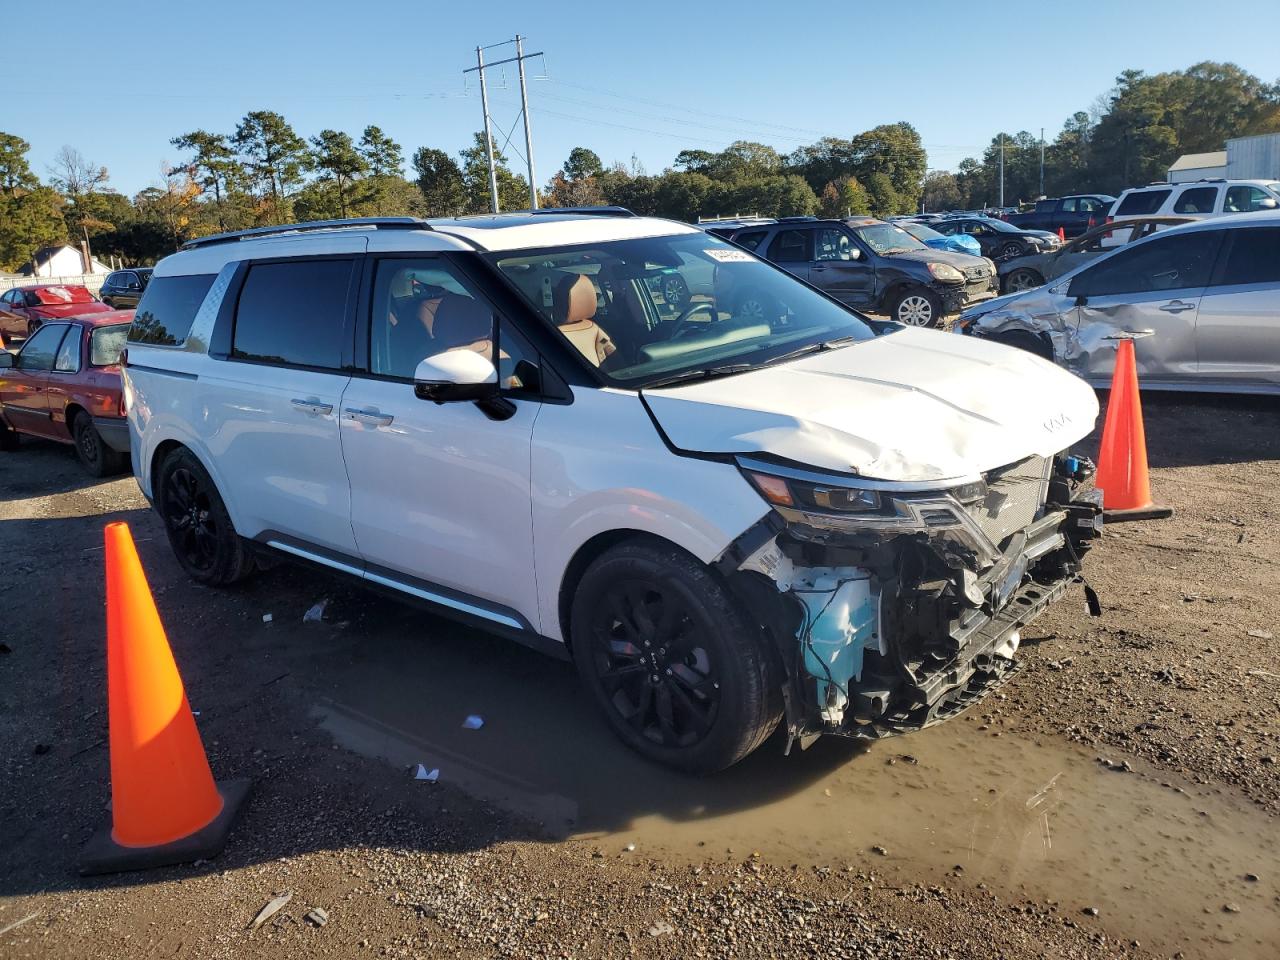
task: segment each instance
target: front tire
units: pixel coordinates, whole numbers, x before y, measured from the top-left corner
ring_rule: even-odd
[[[923,327],[937,327],[941,324],[943,309],[941,298],[935,293],[922,287],[907,288],[896,297],[890,308],[890,315],[895,321],[908,326]]]
[[[124,456],[112,449],[102,440],[88,413],[77,413],[72,423],[72,433],[76,452],[82,466],[91,476],[99,478],[120,472],[124,465]]]
[[[244,578],[254,570],[253,558],[236,532],[220,495],[210,476],[198,459],[187,448],[179,448],[167,455],[158,472],[156,502],[172,548],[180,564],[192,579],[210,586],[226,586]]]
[[[1029,268],[1019,268],[1010,272],[1005,278],[1002,292],[1007,294],[1022,292],[1043,285],[1044,279],[1038,272]]]
[[[1023,255],[1024,251],[1022,245],[1016,242],[1009,242],[1000,249],[999,256],[1000,259],[1009,259],[1018,257]]]
[[[647,758],[688,772],[704,774],[726,769],[756,749],[776,727],[781,713],[779,698],[771,688],[768,661],[760,639],[723,584],[705,566],[676,547],[635,540],[613,547],[592,563],[577,586],[571,609],[570,632],[575,660],[582,683],[619,737]]]

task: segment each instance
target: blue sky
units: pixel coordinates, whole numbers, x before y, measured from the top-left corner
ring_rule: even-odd
[[[187,5],[139,0],[61,0],[53,10],[9,0],[28,26],[10,30],[0,69],[0,127],[31,142],[33,167],[44,178],[57,151],[67,143],[110,170],[111,186],[129,195],[157,180],[162,166],[182,159],[169,138],[195,128],[229,132],[249,109],[276,109],[305,137],[331,126],[354,134],[375,122],[405,147],[406,158],[421,144],[457,152],[482,123],[478,87],[460,71],[475,63],[474,48],[522,33],[545,60],[531,62],[530,98],[538,181],[544,183],[577,144],[591,147],[607,162],[637,158],[649,172],[659,172],[682,147],[717,149],[738,138],[764,141],[784,152],[825,135],[849,136],[880,123],[907,120],[919,129],[933,167],[951,168],[980,149],[999,128],[1055,134],[1072,111],[1087,108],[1123,68],[1165,71],[1206,59],[1231,60],[1269,81],[1277,80],[1274,4],[1236,0],[1207,26],[1204,4],[1180,1],[1052,4],[999,2],[832,3],[776,2],[521,3],[418,0],[229,0]],[[492,106],[501,144],[519,116],[516,77],[511,67],[493,75]],[[523,134],[517,125],[507,152],[514,169],[522,168]],[[495,60],[512,49],[501,46],[486,55]]]

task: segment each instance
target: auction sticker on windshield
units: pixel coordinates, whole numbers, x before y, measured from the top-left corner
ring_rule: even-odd
[[[743,251],[728,249],[713,248],[704,250],[703,252],[717,261],[722,263],[735,262],[754,262],[754,258],[749,254]]]

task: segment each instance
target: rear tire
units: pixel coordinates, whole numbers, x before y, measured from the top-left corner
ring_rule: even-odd
[[[75,415],[71,425],[71,430],[77,455],[81,464],[90,475],[99,478],[120,472],[124,465],[124,456],[108,446],[98,432],[89,414],[81,412]]]
[[[254,558],[235,530],[221,497],[209,474],[190,450],[181,447],[168,454],[158,470],[155,501],[176,557],[191,579],[210,586],[228,586],[248,576],[254,569]]]
[[[943,307],[941,299],[937,294],[923,287],[910,287],[898,294],[891,305],[889,314],[892,319],[905,325],[925,328],[941,326]]]
[[[706,774],[725,769],[754,751],[776,727],[781,714],[780,698],[772,688],[769,663],[760,639],[724,585],[703,565],[675,546],[632,540],[611,548],[591,564],[578,584],[571,607],[570,632],[575,662],[583,685],[620,738],[644,757],[688,772]]]

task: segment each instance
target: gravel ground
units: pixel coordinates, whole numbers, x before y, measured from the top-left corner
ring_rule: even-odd
[[[89,482],[66,449],[33,441],[0,458],[0,641],[0,957],[620,956],[1031,957],[1157,956],[1274,958],[1280,938],[1280,858],[1272,845],[1280,806],[1280,660],[1276,489],[1280,486],[1280,405],[1268,400],[1146,398],[1155,498],[1176,508],[1174,520],[1111,528],[1089,562],[1105,615],[1092,620],[1073,596],[1027,632],[1022,673],[963,720],[869,749],[833,742],[785,759],[771,742],[739,769],[711,781],[681,780],[631,758],[589,713],[566,666],[299,569],[280,567],[233,591],[205,591],[185,581],[131,478]],[[254,778],[255,790],[224,854],[210,863],[102,878],[76,876],[78,849],[109,818],[103,649],[101,524],[110,518],[130,521],[217,776]],[[335,701],[373,714],[378,743],[356,743],[323,713]],[[1067,781],[1075,785],[1055,809],[1053,847],[1018,819]],[[441,783],[414,782],[402,751],[440,759]],[[1143,917],[1142,876],[1174,907],[1159,923]],[[248,927],[265,903],[286,892],[291,899],[256,931]],[[484,708],[484,731],[456,731],[470,704]],[[324,624],[302,624],[302,613],[321,596],[329,600]],[[304,918],[316,906],[328,912],[323,927]],[[981,818],[963,807],[982,800]]]

